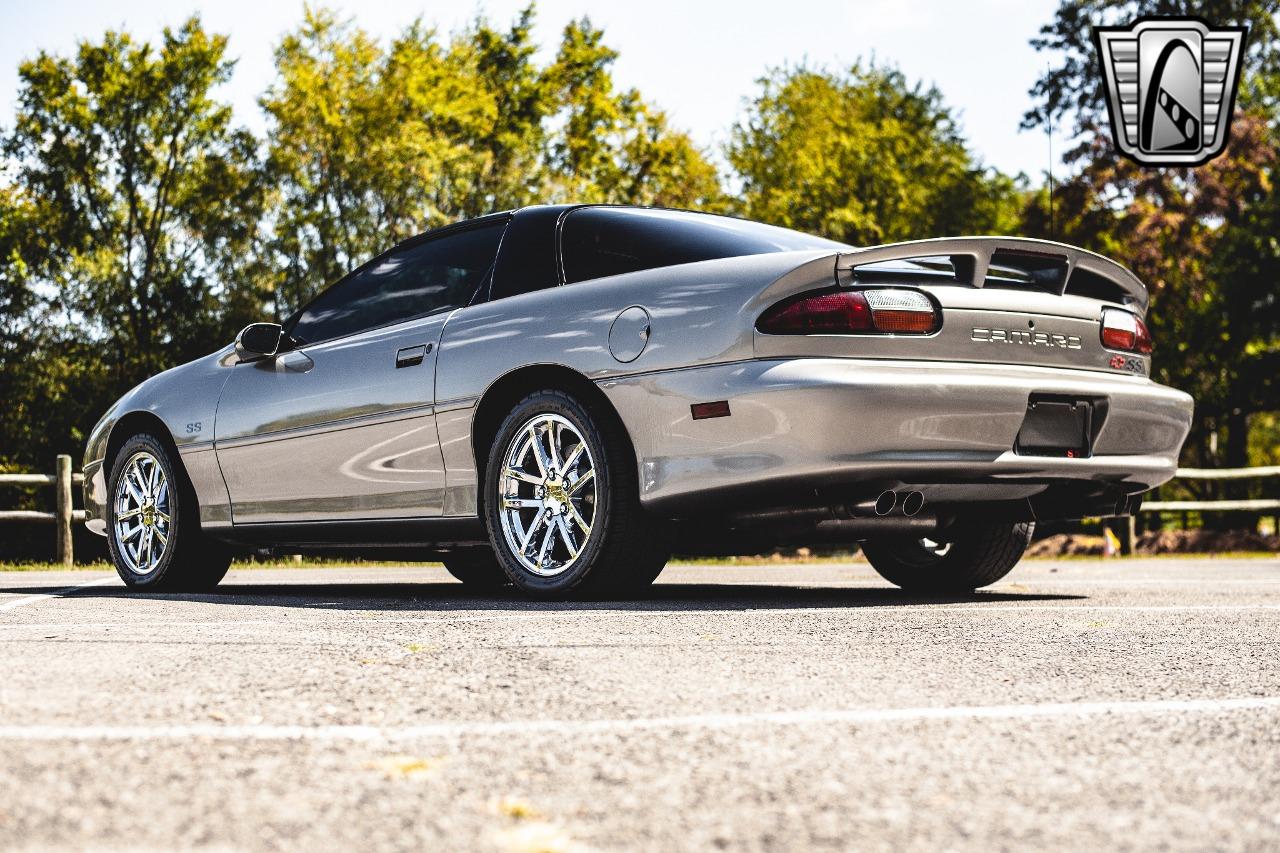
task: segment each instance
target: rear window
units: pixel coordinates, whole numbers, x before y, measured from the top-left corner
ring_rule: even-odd
[[[574,283],[625,273],[708,260],[808,249],[848,249],[845,245],[790,230],[732,218],[695,213],[637,208],[588,207],[575,210],[566,217],[560,238],[566,283]]]

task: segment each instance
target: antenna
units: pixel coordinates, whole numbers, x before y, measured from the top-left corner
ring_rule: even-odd
[[[1049,211],[1049,238],[1053,240],[1055,236],[1054,219],[1054,197],[1052,131],[1053,127],[1052,116],[1052,106],[1048,105],[1046,109],[1049,164],[1048,165],[1048,179],[1049,197],[1048,201]],[[1051,71],[1051,65],[1046,62],[1046,79]]]

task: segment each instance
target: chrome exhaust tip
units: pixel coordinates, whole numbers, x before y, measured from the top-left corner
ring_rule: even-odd
[[[877,516],[885,516],[892,513],[898,502],[898,496],[896,492],[892,490],[884,490],[877,498],[874,504],[874,511]]]
[[[902,502],[902,511],[904,515],[909,517],[914,516],[921,511],[924,505],[925,501],[924,495],[919,491],[912,491],[905,496]]]

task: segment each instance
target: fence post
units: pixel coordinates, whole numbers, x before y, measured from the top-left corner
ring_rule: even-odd
[[[1120,519],[1121,523],[1120,527],[1121,553],[1124,556],[1133,556],[1135,552],[1137,542],[1136,517],[1131,514]]]
[[[56,499],[57,561],[69,569],[74,564],[72,537],[73,500],[72,491],[72,461],[69,455],[59,454],[56,459]]]

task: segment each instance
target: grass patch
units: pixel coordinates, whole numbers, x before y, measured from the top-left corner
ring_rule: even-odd
[[[670,566],[749,567],[866,563],[865,558],[856,553],[838,554],[801,556],[783,555],[739,556],[722,558],[706,557],[673,558]],[[232,563],[232,570],[322,569],[327,568],[409,568],[441,565],[437,562],[371,561],[317,557],[305,557],[300,562],[288,556],[276,559],[238,560]],[[1137,555],[1133,558],[1115,557],[1111,558],[1083,554],[1024,558],[1022,562],[1080,562],[1112,560],[1121,565],[1132,559],[1155,560],[1256,559],[1280,559],[1280,553],[1260,551],[1235,551],[1216,553],[1169,553],[1157,555]],[[0,562],[0,572],[38,572],[59,571],[114,572],[114,566],[105,560],[78,564],[69,569],[53,562]]]
[[[411,563],[386,561],[367,561],[333,558],[304,558],[299,562],[287,556],[276,559],[237,560],[232,563],[231,570],[254,569],[276,570],[280,569],[361,568],[400,568],[408,566],[439,566],[438,562]],[[115,572],[114,566],[108,561],[95,561],[75,564],[72,568],[64,567],[61,563],[25,561],[21,562],[0,562],[0,572],[33,572],[62,571]]]
[[[1094,561],[1111,560],[1121,563],[1134,559],[1143,560],[1195,560],[1218,559],[1280,559],[1280,553],[1263,551],[1228,551],[1224,552],[1182,552],[1158,554],[1138,554],[1131,557],[1106,557],[1095,554],[1074,554],[1070,555],[1025,557],[1021,562],[1078,561]]]

